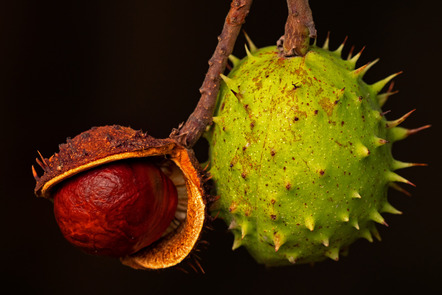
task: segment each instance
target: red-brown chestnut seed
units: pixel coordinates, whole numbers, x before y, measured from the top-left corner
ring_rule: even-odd
[[[110,163],[79,174],[67,180],[56,189],[54,196],[54,211],[57,222],[64,236],[69,242],[91,254],[120,257],[132,254],[158,240],[169,226],[175,215],[177,204],[177,191],[172,181],[157,167],[148,161],[141,159],[133,159]]]

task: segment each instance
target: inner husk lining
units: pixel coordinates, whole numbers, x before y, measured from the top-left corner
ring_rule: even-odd
[[[163,237],[175,231],[185,220],[187,215],[188,197],[187,189],[185,180],[184,176],[182,172],[176,165],[176,164],[169,160],[166,160],[158,165],[162,172],[172,181],[176,188],[177,192],[178,200],[177,207],[174,218],[169,226],[165,231],[162,236]]]

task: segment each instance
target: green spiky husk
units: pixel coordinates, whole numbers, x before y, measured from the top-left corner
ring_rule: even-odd
[[[312,46],[306,56],[286,59],[279,56],[276,47],[269,47],[258,50],[237,62],[221,87],[214,117],[214,124],[206,135],[210,144],[209,161],[219,200],[213,208],[214,212],[226,221],[234,235],[233,249],[243,245],[258,262],[268,265],[283,265],[293,263],[306,263],[320,261],[327,257],[337,260],[340,252],[360,237],[372,240],[372,234],[378,237],[375,222],[386,223],[380,213],[387,211],[393,214],[397,212],[387,201],[387,187],[393,181],[406,181],[393,172],[397,165],[391,154],[391,146],[399,129],[389,126],[381,112],[379,92],[393,76],[372,85],[363,82],[362,77],[369,66],[355,70],[356,57],[348,60],[342,60],[339,53]]]

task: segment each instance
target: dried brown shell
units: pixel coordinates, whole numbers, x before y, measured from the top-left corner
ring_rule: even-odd
[[[187,204],[186,218],[175,230],[148,247],[132,255],[121,258],[122,263],[137,269],[159,269],[173,266],[181,262],[191,251],[197,242],[206,218],[206,192],[204,186],[203,173],[192,151],[185,148],[172,139],[156,139],[140,131],[136,131],[130,128],[115,125],[109,126],[95,127],[78,135],[59,146],[60,151],[48,159],[42,158],[36,160],[45,173],[40,177],[32,166],[33,175],[36,180],[35,194],[40,197],[52,199],[51,193],[53,188],[64,180],[83,171],[114,161],[133,158],[151,157],[155,161],[172,161],[179,169],[184,179],[188,197]]]

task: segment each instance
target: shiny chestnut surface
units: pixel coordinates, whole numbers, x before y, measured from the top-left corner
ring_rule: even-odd
[[[171,180],[155,165],[144,160],[137,159],[120,161],[98,167],[75,176],[61,183],[54,193],[54,211],[57,222],[64,236],[69,242],[91,254],[118,257],[132,254],[158,240],[174,218],[177,204],[177,191]]]

